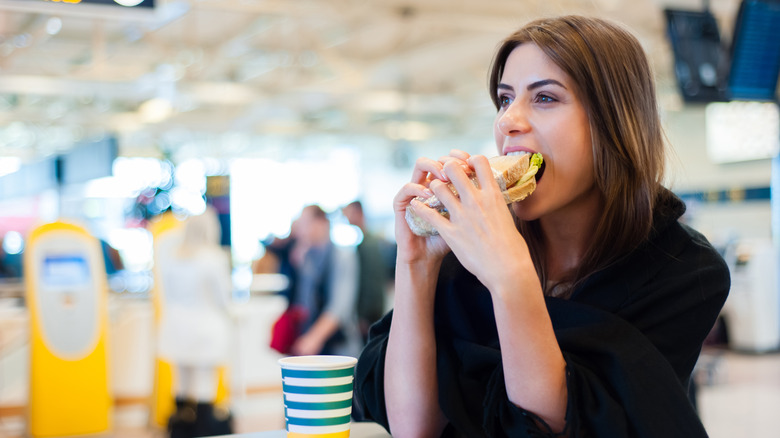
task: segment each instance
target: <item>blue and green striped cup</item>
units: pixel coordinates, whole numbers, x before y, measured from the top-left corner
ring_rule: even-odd
[[[348,438],[350,430],[350,419],[352,403],[354,367],[357,362],[356,358],[345,356],[321,355],[317,356],[295,356],[279,359],[282,374],[287,438]]]

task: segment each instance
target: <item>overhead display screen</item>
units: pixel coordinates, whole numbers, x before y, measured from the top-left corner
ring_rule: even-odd
[[[734,33],[734,40],[732,48],[732,59],[729,83],[729,88],[734,99],[775,101],[776,97],[776,88],[780,71],[780,39],[777,32],[780,25],[780,0],[744,0],[740,7]]]

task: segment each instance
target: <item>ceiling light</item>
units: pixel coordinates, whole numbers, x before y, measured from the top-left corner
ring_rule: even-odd
[[[146,123],[157,123],[169,118],[173,111],[172,103],[168,99],[160,98],[152,98],[142,103],[139,108],[139,114],[142,121]]]

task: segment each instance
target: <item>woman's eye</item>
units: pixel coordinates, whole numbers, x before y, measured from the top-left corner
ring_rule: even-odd
[[[500,96],[499,95],[499,100],[501,107],[505,107],[511,104],[512,103],[512,99],[508,96],[504,95]]]
[[[556,101],[556,99],[548,95],[544,94],[540,94],[536,97],[536,101],[540,103],[551,103]]]

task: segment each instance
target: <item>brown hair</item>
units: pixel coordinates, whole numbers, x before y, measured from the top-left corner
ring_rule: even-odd
[[[329,220],[326,212],[318,205],[314,204],[304,206],[303,210],[309,211],[313,218],[319,220],[323,220],[327,221]]]
[[[509,54],[520,44],[533,43],[573,80],[588,115],[591,133],[596,183],[604,198],[604,211],[592,236],[592,243],[575,272],[570,272],[565,281],[570,292],[591,274],[602,269],[643,242],[651,231],[653,206],[660,190],[664,172],[665,146],[656,100],[654,80],[646,55],[635,37],[619,26],[604,20],[579,16],[564,16],[533,21],[506,38],[498,47],[489,74],[490,95],[496,107],[500,107],[497,89]],[[528,242],[535,265],[543,286],[548,288],[538,221],[518,222],[518,227]]]

